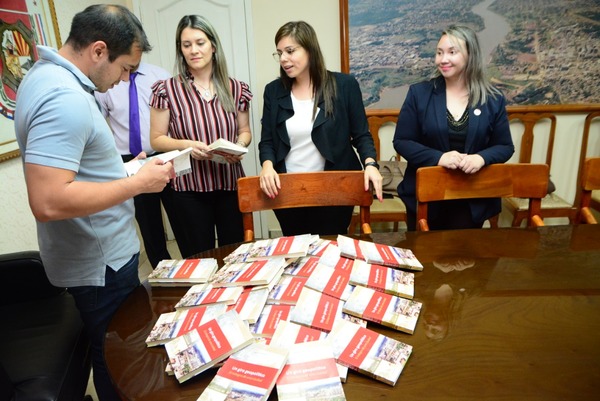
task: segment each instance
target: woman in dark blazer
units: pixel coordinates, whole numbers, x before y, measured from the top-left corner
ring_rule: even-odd
[[[373,183],[378,199],[382,199],[382,180],[376,161],[376,150],[369,130],[358,82],[352,76],[327,71],[315,32],[305,21],[287,22],[278,31],[275,37],[277,52],[273,55],[280,64],[280,77],[265,87],[261,137],[259,152],[261,165],[260,180],[261,189],[271,198],[276,197],[281,187],[278,173],[332,170],[360,170],[365,166],[365,190],[369,190],[369,182]],[[346,233],[352,214],[352,207],[325,207],[321,208],[298,208],[275,211],[284,235],[295,235],[307,233],[324,235]],[[336,188],[323,188],[325,192]]]
[[[439,165],[451,169],[460,169],[466,174],[475,174],[485,165],[507,162],[514,152],[506,110],[506,100],[500,91],[491,85],[484,75],[483,60],[476,33],[466,26],[451,26],[441,34],[435,57],[436,71],[431,80],[411,86],[400,112],[393,141],[394,148],[408,163],[403,180],[398,188],[398,194],[406,205],[408,230],[414,230],[416,226],[416,171],[419,167]],[[501,199],[470,199],[466,200],[434,202],[429,207],[428,223],[431,229],[480,228],[485,220],[501,212]]]

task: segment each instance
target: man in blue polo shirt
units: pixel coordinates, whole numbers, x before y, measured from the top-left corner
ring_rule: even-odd
[[[43,46],[37,47],[40,57],[19,86],[15,115],[15,129],[22,156],[30,206],[36,220],[40,252],[48,276],[53,285],[67,288],[74,298],[92,342],[92,359],[95,388],[101,401],[120,399],[112,386],[104,361],[103,348],[105,331],[110,319],[122,301],[139,285],[138,270],[139,243],[134,223],[133,197],[141,193],[161,191],[174,174],[170,163],[162,164],[158,161],[146,164],[135,176],[127,177],[111,131],[94,99],[94,91],[104,92],[123,80],[128,80],[130,71],[139,65],[142,53],[152,49],[139,20],[125,7],[110,5],[94,5],[75,15],[67,41],[59,51]]]

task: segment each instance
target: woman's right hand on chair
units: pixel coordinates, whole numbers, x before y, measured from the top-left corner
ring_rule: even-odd
[[[278,194],[278,192],[281,188],[279,177],[273,166],[271,161],[265,161],[261,170],[260,175],[260,186],[262,191],[271,199],[275,198]]]

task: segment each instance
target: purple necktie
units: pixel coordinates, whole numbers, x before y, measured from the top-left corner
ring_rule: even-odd
[[[142,151],[140,129],[140,122],[137,89],[135,83],[135,79],[138,73],[136,72],[130,74],[129,101],[129,128],[130,138],[129,147],[131,155],[135,157]]]

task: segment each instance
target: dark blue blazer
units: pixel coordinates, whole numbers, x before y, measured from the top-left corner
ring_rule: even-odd
[[[448,127],[446,112],[446,91],[444,78],[441,77],[410,86],[406,99],[401,109],[393,140],[394,150],[408,161],[404,177],[398,188],[398,193],[405,204],[408,212],[416,213],[416,169],[426,166],[436,166],[443,153],[450,151]],[[488,97],[485,104],[469,108],[469,123],[464,152],[468,154],[478,154],[484,159],[485,165],[507,162],[515,151],[510,131],[504,96]],[[469,201],[473,221],[481,222],[501,212],[501,199],[474,199]],[[429,208],[429,218],[434,218],[443,210],[438,202]]]
[[[335,77],[337,94],[334,104],[334,116],[325,116],[324,103],[322,99],[317,106],[321,109],[316,118],[311,134],[313,142],[325,160],[325,170],[362,170],[362,164],[368,158],[377,158],[373,140],[369,130],[359,85],[355,78],[346,74],[332,73]],[[294,114],[290,90],[285,88],[279,78],[265,86],[262,120],[261,140],[259,144],[259,155],[261,166],[265,160],[271,160],[277,173],[286,173],[285,158],[290,150],[290,142],[285,122]],[[356,153],[360,156],[360,161]]]

